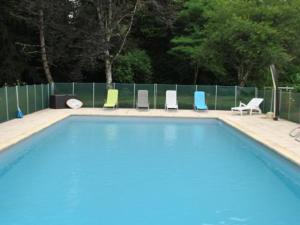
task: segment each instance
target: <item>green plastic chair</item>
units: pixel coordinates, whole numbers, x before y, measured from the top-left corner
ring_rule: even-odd
[[[107,93],[107,99],[104,105],[104,108],[117,108],[118,104],[118,90],[116,89],[109,89]]]

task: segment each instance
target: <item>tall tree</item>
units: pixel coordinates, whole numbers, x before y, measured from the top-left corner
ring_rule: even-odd
[[[25,40],[21,40],[16,44],[22,47],[24,53],[28,55],[35,55],[39,53],[42,64],[46,79],[50,83],[54,82],[50,67],[56,56],[55,44],[57,44],[55,41],[56,37],[62,34],[64,35],[66,40],[68,37],[68,29],[66,29],[71,11],[71,2],[68,0],[54,0],[50,1],[42,0],[24,0],[20,1],[15,1],[15,11],[11,12],[20,20],[24,21],[27,25],[32,27],[36,32],[36,38],[29,39],[29,43]],[[53,54],[49,54],[50,51]]]
[[[139,0],[78,0],[77,2],[79,19],[89,21],[89,25],[81,32],[86,35],[84,42],[88,44],[87,48],[89,57],[95,57],[96,59],[100,59],[104,62],[105,66],[106,81],[109,86],[112,82],[113,77],[112,74],[112,67],[116,59],[121,53],[125,46],[132,28],[135,16],[139,6]]]
[[[296,41],[294,35],[297,30],[296,26],[291,26],[285,27],[285,32],[281,32],[283,28],[282,24],[288,21],[292,24],[299,24],[299,18],[293,8],[299,9],[299,1],[292,0],[288,1],[277,1],[273,0],[259,1],[252,1],[238,0],[234,1],[218,0],[206,1],[191,0],[186,3],[184,10],[180,14],[192,18],[198,18],[190,23],[185,32],[173,40],[174,46],[173,51],[184,53],[195,65],[199,65],[213,72],[218,71],[227,74],[232,70],[236,72],[236,80],[241,86],[245,85],[249,78],[255,76],[261,72],[266,70],[271,63],[274,63],[281,67],[290,63],[293,58],[293,52],[287,47]],[[281,20],[275,19],[282,16]]]

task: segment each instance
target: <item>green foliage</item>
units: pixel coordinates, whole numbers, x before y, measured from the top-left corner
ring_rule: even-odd
[[[288,46],[299,46],[298,40],[300,19],[295,10],[300,8],[300,2],[296,0],[286,1],[251,1],[237,0],[233,1],[219,0],[202,1],[196,0],[189,0],[180,14],[179,20],[189,21],[187,27],[181,35],[174,38],[172,42],[174,45],[171,52],[180,55],[195,64],[199,64],[201,67],[218,74],[229,76],[232,71],[235,71],[236,77],[236,82],[243,85],[250,79],[257,79],[259,75],[266,74],[270,64],[274,63],[282,72],[284,67],[291,63],[298,52]]]
[[[141,83],[145,82],[146,83],[150,83],[152,80],[152,69],[151,60],[149,56],[147,55],[146,51],[138,49],[134,49],[123,55],[119,56],[117,60],[116,64],[114,68],[114,76],[117,82],[129,83],[132,82]]]

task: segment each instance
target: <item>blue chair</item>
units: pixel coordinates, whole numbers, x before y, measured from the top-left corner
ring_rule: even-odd
[[[196,91],[194,94],[194,108],[196,111],[199,110],[208,110],[208,108],[205,101],[205,92],[200,91]]]

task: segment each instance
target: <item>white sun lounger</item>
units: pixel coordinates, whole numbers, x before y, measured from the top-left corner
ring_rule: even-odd
[[[262,112],[259,106],[263,101],[263,99],[261,98],[253,98],[247,105],[241,102],[240,101],[240,105],[237,107],[235,107],[231,108],[231,111],[236,111],[240,112],[241,115],[243,115],[243,112],[249,112],[251,116],[253,113],[254,112],[258,112],[260,114]]]
[[[178,110],[177,94],[177,92],[172,90],[168,90],[167,89],[166,94],[165,108],[166,110],[170,109],[174,109]]]

